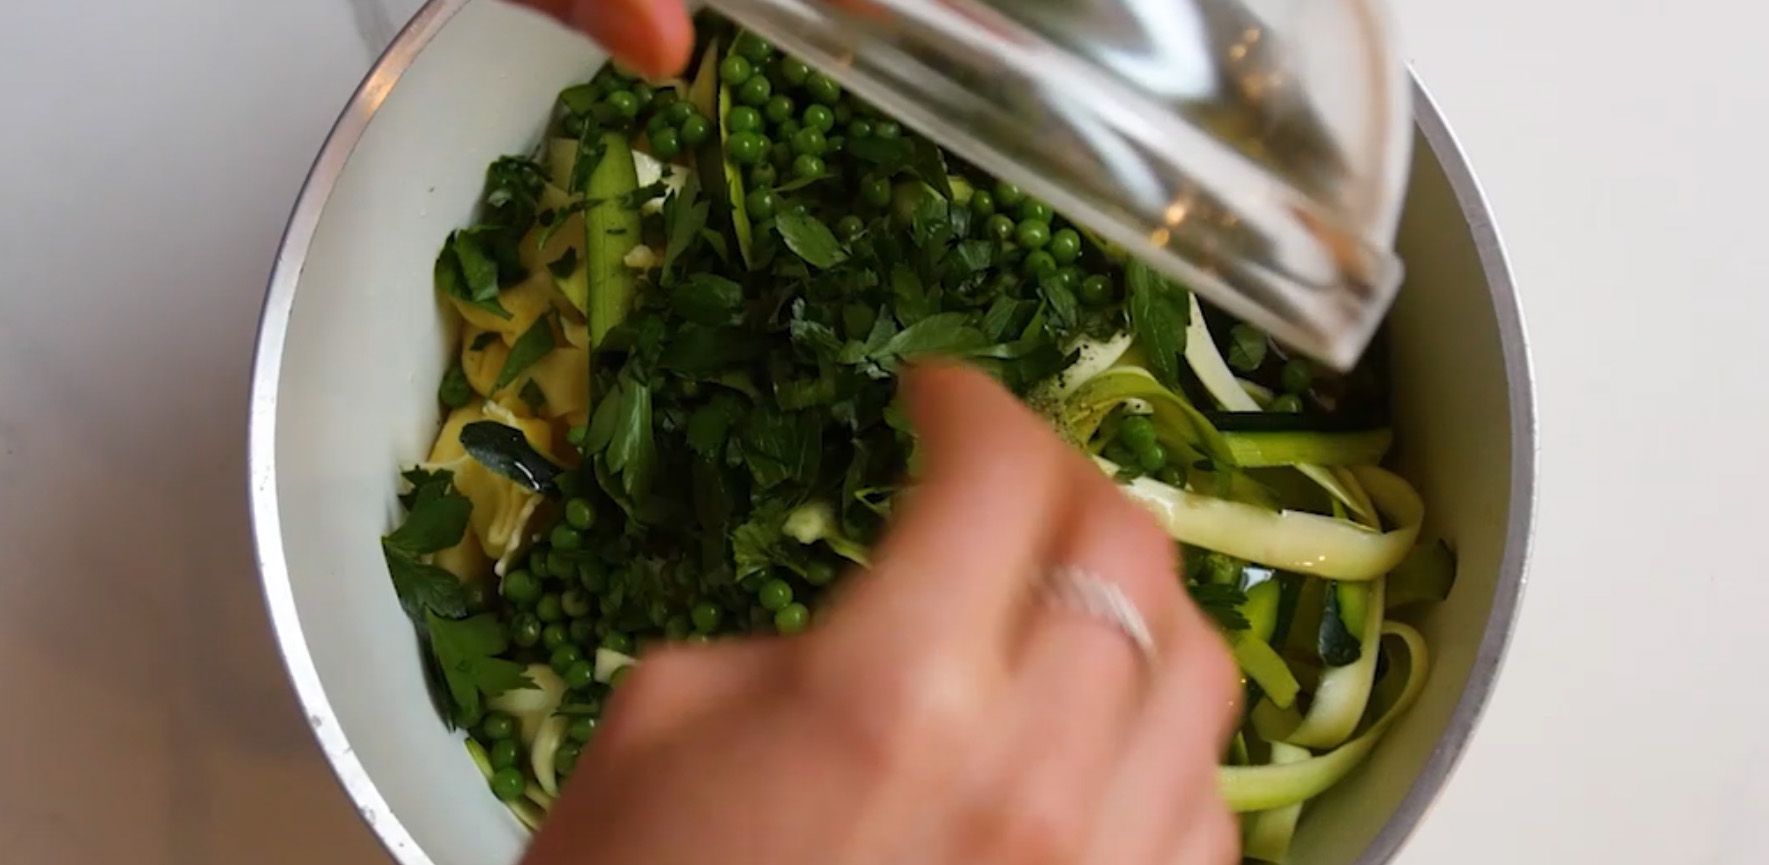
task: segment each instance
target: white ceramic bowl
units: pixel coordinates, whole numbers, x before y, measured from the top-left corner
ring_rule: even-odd
[[[527,13],[487,0],[432,0],[398,38],[352,99],[320,154],[292,216],[268,291],[254,368],[250,426],[250,494],[261,572],[278,640],[309,723],[351,798],[394,856],[405,865],[495,865],[515,860],[525,834],[489,792],[455,736],[443,730],[425,690],[415,641],[391,590],[376,540],[395,517],[397,470],[426,454],[438,418],[434,394],[450,343],[429,274],[444,234],[469,220],[488,161],[535,145],[558,89],[590,75],[603,57],[591,44]],[[1394,312],[1393,343],[1401,461],[1430,507],[1428,530],[1450,538],[1460,552],[1460,578],[1452,598],[1423,620],[1437,661],[1426,693],[1360,772],[1309,808],[1297,844],[1297,865],[1384,863],[1394,855],[1452,769],[1491,688],[1517,606],[1531,518],[1535,448],[1531,386],[1523,332],[1498,239],[1474,181],[1449,133],[1422,90],[1417,92],[1419,139],[1399,246],[1412,273]]]

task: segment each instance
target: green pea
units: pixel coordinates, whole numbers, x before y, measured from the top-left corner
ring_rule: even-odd
[[[520,647],[527,648],[536,645],[540,640],[543,630],[543,625],[532,612],[519,612],[511,617],[509,627],[511,642]]]
[[[863,119],[857,119],[848,124],[847,130],[848,137],[855,139],[861,139],[871,137],[874,133],[874,127],[871,121]]]
[[[726,142],[726,152],[733,162],[742,165],[751,165],[760,161],[767,152],[769,142],[758,133],[753,131],[733,132]]]
[[[828,105],[835,105],[839,100],[842,93],[840,86],[831,78],[819,72],[812,72],[807,77],[804,85],[807,93],[813,100]]]
[[[576,529],[566,524],[561,524],[554,527],[550,533],[549,540],[555,550],[569,551],[578,550],[581,546],[582,540]],[[549,561],[549,571],[551,571],[551,561]],[[572,570],[575,571],[575,564]]]
[[[623,119],[630,120],[636,117],[640,108],[640,103],[636,95],[630,91],[624,90],[618,90],[611,93],[605,98],[604,102],[615,115]]]
[[[726,56],[719,66],[719,75],[722,83],[735,87],[741,85],[750,79],[754,71],[750,60],[740,54],[731,54]]]
[[[540,580],[536,578],[532,572],[524,569],[519,569],[507,573],[503,578],[501,588],[502,596],[511,603],[520,607],[526,607],[538,600],[542,592]]]
[[[836,236],[843,241],[851,241],[859,237],[864,232],[864,223],[857,215],[850,214],[843,216],[836,224]]]
[[[874,135],[879,138],[886,139],[894,139],[900,137],[902,131],[900,125],[894,121],[880,120],[874,123]]]
[[[692,631],[693,626],[689,617],[679,613],[671,616],[666,622],[664,629],[665,639],[672,641],[680,641],[686,638]]]
[[[829,562],[818,559],[810,562],[805,568],[805,578],[812,586],[824,586],[834,581],[837,574],[835,566]]]
[[[666,127],[650,135],[649,138],[652,152],[659,160],[669,161],[674,159],[681,154],[682,146],[679,131]]]
[[[771,144],[768,154],[768,158],[777,169],[783,171],[790,170],[794,157],[789,141],[779,141]]]
[[[1054,213],[1048,204],[1033,198],[1027,197],[1016,206],[1016,217],[1021,220],[1036,220],[1048,223],[1052,220]]]
[[[604,637],[601,644],[602,647],[623,654],[631,655],[635,646],[632,637],[623,632],[615,631]]]
[[[996,214],[996,206],[994,196],[986,190],[978,190],[973,192],[968,204],[968,208],[974,216],[986,218]]]
[[[580,689],[586,687],[594,681],[594,667],[588,660],[580,660],[568,666],[561,675],[569,688]]]
[[[821,156],[827,149],[827,141],[823,133],[818,128],[800,128],[791,138],[793,148],[796,154],[802,155]]]
[[[641,111],[651,106],[656,98],[656,92],[651,86],[641,81],[634,84],[631,89],[638,101]]]
[[[566,522],[571,528],[581,531],[589,528],[594,523],[595,513],[592,505],[587,499],[579,498],[573,498],[567,502],[564,510]]]
[[[765,610],[778,611],[792,602],[793,594],[791,586],[783,580],[775,578],[763,583],[758,592],[758,600]]]
[[[808,626],[810,622],[810,611],[804,604],[795,602],[786,604],[775,612],[773,619],[776,630],[782,635],[793,635],[803,632]]]
[[[562,674],[567,669],[585,659],[583,652],[577,646],[567,643],[554,648],[549,655],[549,664],[555,671]]]
[[[550,552],[546,561],[546,571],[548,576],[558,579],[566,579],[571,577],[576,573],[575,563],[570,557],[559,552]]]
[[[691,610],[691,619],[695,630],[701,633],[710,634],[717,631],[723,618],[723,611],[716,605],[710,602],[704,601],[695,605]]]
[[[597,718],[585,715],[576,717],[568,724],[567,735],[571,740],[579,743],[588,742],[594,735],[598,725]]]
[[[794,137],[802,128],[798,121],[789,117],[787,120],[779,121],[774,127],[775,136],[790,143]]]
[[[750,191],[745,197],[745,206],[750,220],[764,220],[770,218],[775,212],[778,202],[776,194],[771,190],[765,187],[758,187]]]
[[[784,94],[779,94],[766,99],[762,111],[767,120],[773,123],[780,123],[791,119],[795,110],[793,100]]]
[[[747,106],[733,106],[726,116],[726,129],[733,134],[741,132],[756,132],[761,130],[763,125],[762,113],[755,108]]]
[[[545,649],[550,651],[570,642],[570,637],[567,625],[562,622],[554,622],[545,625],[542,629],[540,642]]]
[[[608,684],[610,688],[617,687],[623,683],[629,675],[634,665],[630,664],[616,668],[610,675]]]
[[[1113,298],[1113,287],[1110,279],[1103,275],[1095,274],[1086,277],[1082,280],[1079,291],[1080,300],[1089,306],[1095,307],[1106,306]]]
[[[778,170],[768,161],[752,166],[748,169],[747,180],[750,187],[765,187],[774,185],[778,179]]]
[[[1028,273],[1040,277],[1054,272],[1057,267],[1054,259],[1048,252],[1041,250],[1036,250],[1026,256],[1023,266]]]
[[[649,620],[653,626],[660,628],[666,624],[671,613],[670,605],[661,600],[652,600],[648,606],[647,612]]]
[[[1281,387],[1287,394],[1301,394],[1307,391],[1312,383],[1313,373],[1312,364],[1306,359],[1298,357],[1289,360],[1282,369],[1280,376]]]
[[[505,769],[516,765],[520,755],[518,743],[513,739],[505,737],[493,742],[488,755],[490,763],[494,770]]]
[[[1034,219],[1023,219],[1016,225],[1015,234],[1015,241],[1020,247],[1030,250],[1040,249],[1050,241],[1050,231],[1048,223]]]
[[[1057,282],[1064,288],[1072,292],[1078,290],[1082,277],[1081,272],[1078,267],[1072,265],[1060,266],[1056,273]]]
[[[490,781],[491,790],[498,799],[505,801],[515,801],[523,796],[526,785],[526,781],[520,770],[512,766],[496,770]]]
[[[1121,467],[1129,467],[1137,465],[1139,460],[1135,452],[1120,440],[1114,440],[1107,444],[1104,453],[1106,459]]]
[[[1158,443],[1154,443],[1143,449],[1137,451],[1138,463],[1144,471],[1152,473],[1158,471],[1165,466],[1167,459],[1167,454],[1164,448]]]
[[[697,112],[693,105],[687,102],[676,101],[671,103],[664,108],[659,116],[663,117],[668,124],[674,126],[681,126],[689,117],[697,116]]]
[[[559,745],[554,754],[554,770],[561,775],[570,775],[575,769],[576,764],[581,757],[581,746],[577,743],[568,741]]]
[[[1157,431],[1152,421],[1147,415],[1131,415],[1123,419],[1118,431],[1118,439],[1135,452],[1140,452],[1157,443]]]
[[[772,84],[765,76],[754,76],[745,81],[742,85],[736,88],[736,99],[745,105],[760,106],[768,102],[772,92]]]
[[[589,615],[592,607],[589,595],[580,589],[566,589],[561,596],[561,606],[565,615],[574,618],[579,618]]]
[[[567,472],[555,477],[555,485],[564,498],[575,497],[579,493],[580,476],[575,473]]]
[[[801,118],[803,126],[816,129],[826,134],[835,128],[835,119],[834,112],[826,106],[818,104],[813,104],[805,109]]]
[[[542,622],[551,623],[562,621],[564,616],[561,596],[555,592],[549,592],[542,595],[536,605],[535,613]]]
[[[568,634],[572,643],[580,645],[589,645],[594,643],[596,637],[594,620],[588,617],[579,617],[570,621],[568,628]]]
[[[565,115],[562,121],[561,127],[566,136],[574,139],[581,138],[585,130],[587,123],[586,117],[573,113]]]
[[[798,155],[792,163],[792,170],[795,177],[800,178],[814,178],[823,175],[826,170],[825,162],[818,156],[807,153]]]
[[[538,576],[544,578],[547,570],[547,562],[550,551],[543,546],[538,546],[531,550],[526,563],[528,568]]]
[[[494,711],[487,713],[481,724],[481,731],[485,738],[491,740],[508,739],[513,735],[516,727],[514,720],[511,716],[502,712]]]
[[[1069,264],[1077,259],[1081,250],[1081,240],[1079,235],[1074,229],[1064,228],[1052,233],[1049,249],[1053,257],[1061,264]]]
[[[1013,220],[1005,215],[997,213],[987,218],[984,225],[984,233],[986,237],[1002,242],[1010,240],[1015,234],[1016,226]]]
[[[1268,407],[1268,411],[1283,413],[1300,413],[1303,407],[1300,397],[1294,394],[1282,394],[1273,399]]]
[[[704,117],[694,112],[681,121],[679,128],[681,141],[685,145],[691,147],[699,146],[709,138],[711,130],[710,122]]]
[[[883,207],[889,204],[892,198],[892,184],[888,178],[875,175],[871,175],[864,178],[861,182],[860,190],[861,200],[866,204],[873,207]]]
[[[811,70],[805,62],[799,58],[788,56],[783,56],[778,63],[778,71],[782,78],[790,85],[797,86],[805,84]]]
[[[1025,199],[1025,194],[1018,186],[1004,181],[997,181],[993,191],[994,197],[998,206],[1004,208],[1014,208]]]
[[[767,41],[753,33],[745,32],[734,43],[732,51],[744,57],[753,63],[759,64],[769,59],[773,52],[773,48]]]

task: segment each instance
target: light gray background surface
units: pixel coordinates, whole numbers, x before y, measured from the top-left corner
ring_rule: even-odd
[[[0,858],[8,862],[182,865],[383,861],[308,738],[269,641],[250,555],[243,483],[243,409],[254,324],[276,240],[307,166],[346,95],[416,0],[138,0],[91,3],[11,0],[0,18],[0,534]],[[1755,676],[1769,596],[1762,559],[1769,434],[1769,253],[1762,202],[1769,193],[1769,65],[1756,42],[1769,20],[1761,7],[1719,1],[1401,0],[1398,11],[1416,64],[1470,151],[1511,251],[1538,370],[1542,440],[1539,530],[1521,625],[1492,708],[1458,774],[1401,861],[1408,863],[1761,863],[1769,859],[1769,738],[1759,733],[1769,702]]]

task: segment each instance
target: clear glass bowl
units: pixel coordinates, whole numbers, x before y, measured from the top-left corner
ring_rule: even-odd
[[[826,71],[835,79],[974,164],[1039,196],[1105,243],[1148,261],[1233,314],[1335,367],[1349,368],[1368,342],[1393,298],[1403,270],[1391,248],[1409,165],[1411,102],[1386,10],[1377,0],[709,0],[716,9]]]

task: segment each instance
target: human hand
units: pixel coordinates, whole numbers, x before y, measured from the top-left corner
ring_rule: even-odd
[[[626,67],[647,77],[658,78],[679,74],[689,62],[693,42],[692,25],[682,0],[517,0],[520,4],[536,8],[588,33]]]
[[[607,861],[635,865],[718,862],[734,865],[978,865],[984,863],[1071,865],[1223,865],[1237,860],[1238,829],[1215,789],[1217,761],[1234,723],[1237,675],[1220,637],[1182,594],[1172,542],[1102,474],[1008,393],[978,371],[932,365],[909,373],[904,384],[925,470],[867,572],[851,576],[836,604],[803,636],[654,649],[615,693],[608,715],[528,855],[530,865]],[[1146,619],[1155,647],[1150,659],[1108,621],[1040,600],[1040,578],[1058,564],[1078,567],[1118,584]]]

